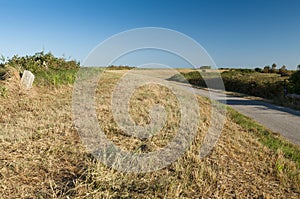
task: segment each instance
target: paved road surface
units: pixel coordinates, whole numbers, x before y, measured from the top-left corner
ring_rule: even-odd
[[[240,97],[231,96],[227,95],[226,98],[226,104],[227,104],[239,112],[253,119],[264,126],[275,132],[279,133],[295,144],[300,145],[300,111],[297,111],[287,108],[270,104],[265,102],[247,99]],[[196,89],[196,93],[200,95],[209,97],[209,92],[205,90],[201,89]],[[225,100],[223,95],[218,98],[220,100]],[[218,93],[214,93],[214,95],[218,95]]]

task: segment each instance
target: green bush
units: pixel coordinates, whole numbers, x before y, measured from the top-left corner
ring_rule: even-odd
[[[297,72],[293,73],[289,79],[290,83],[290,91],[293,93],[300,94],[300,71],[298,70]]]
[[[44,52],[38,52],[31,56],[27,55],[23,57],[19,57],[18,55],[13,56],[12,58],[8,60],[6,64],[13,67],[17,68],[20,72],[23,72],[24,70],[28,70],[32,72],[33,73],[37,73],[42,71],[46,71],[50,69],[60,69],[58,70],[65,69],[74,69],[79,67],[79,63],[74,60],[67,61],[65,58],[57,58],[52,54],[50,52],[45,54]]]
[[[109,66],[105,69],[112,70],[130,70],[135,68],[137,67],[124,66],[120,66],[122,65],[118,66],[111,65]]]
[[[255,72],[254,70],[248,69],[233,69],[233,70],[222,72],[221,76],[223,80],[226,91],[231,91],[238,92],[250,95],[271,99],[279,98],[283,97],[284,83],[284,77],[280,77],[280,75],[276,74],[267,74]],[[185,73],[181,74],[187,79],[189,83],[203,87],[207,87],[205,83],[209,83],[209,85],[219,85],[213,83],[219,81],[219,79],[213,76],[201,76],[200,72],[195,71],[189,73]],[[175,81],[180,79],[178,74],[169,79]]]
[[[213,67],[209,66],[202,66],[198,69],[211,69]]]
[[[64,58],[58,58],[54,56],[54,55],[50,53],[38,52],[31,56],[20,57],[16,55],[6,61],[0,69],[0,77],[3,81],[7,72],[7,68],[11,67],[16,68],[21,75],[24,70],[28,70],[32,72],[35,76],[35,84],[42,85],[54,85],[69,84],[73,84],[75,80],[77,71],[78,71],[80,63],[73,60],[67,60]]]
[[[44,86],[51,85],[57,86],[59,85],[68,84],[72,84],[75,82],[76,76],[78,69],[59,69],[55,70],[51,69],[52,70],[45,71],[41,71],[37,73],[36,74],[35,84]]]
[[[263,72],[263,69],[257,67],[257,68],[254,69],[254,71],[261,73]]]

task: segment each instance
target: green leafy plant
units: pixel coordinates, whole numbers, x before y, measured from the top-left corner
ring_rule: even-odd
[[[78,69],[64,69],[56,70],[50,69],[52,70],[44,71],[43,71],[36,73],[36,77],[35,84],[47,86],[48,85],[53,85],[55,86],[69,84],[73,84],[76,78],[76,76]]]
[[[125,66],[121,66],[123,65],[117,66],[111,65],[109,66],[105,69],[112,70],[130,70],[135,68],[137,67]]]
[[[21,73],[24,70],[29,70],[34,73],[37,73],[42,71],[46,71],[50,69],[55,69],[53,70],[62,69],[75,69],[79,67],[79,63],[74,60],[67,60],[64,58],[59,58],[55,57],[52,53],[46,53],[42,52],[35,53],[34,55],[30,56],[27,55],[23,57],[19,57],[18,55],[13,56],[12,58],[7,61],[7,64],[18,69]]]
[[[5,97],[7,97],[8,92],[8,88],[2,85],[0,85],[0,96]]]
[[[290,86],[290,91],[297,94],[300,94],[300,70],[298,70],[298,71],[291,75],[291,77],[289,79],[291,85]]]
[[[11,67],[16,68],[19,72],[21,76],[24,70],[28,70],[32,72],[35,76],[35,84],[37,85],[41,84],[42,85],[55,85],[55,86],[63,84],[71,84],[75,81],[76,73],[79,69],[80,63],[74,60],[67,60],[64,58],[59,58],[55,57],[52,53],[45,53],[42,51],[30,56],[27,55],[22,57],[16,55],[6,61],[5,66],[0,67],[0,77],[2,80],[7,71],[6,68]]]

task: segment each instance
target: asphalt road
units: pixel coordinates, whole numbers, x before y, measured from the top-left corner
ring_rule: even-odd
[[[279,133],[293,143],[300,146],[300,111],[293,110],[285,107],[278,106],[261,101],[246,99],[241,97],[237,97],[228,95],[221,95],[215,91],[210,93],[215,96],[215,98],[221,101],[226,101],[226,104],[230,106],[239,112],[251,118],[274,132]],[[198,95],[209,97],[209,91],[197,88],[196,87],[195,91]]]
[[[300,146],[300,111],[298,111],[288,108],[275,105],[261,101],[248,99],[242,97],[238,97],[230,95],[227,95],[222,92],[214,90],[209,91],[206,89],[197,88],[193,87],[193,92],[201,96],[207,97],[221,102],[226,104],[230,106],[242,114],[247,116],[271,130],[276,133],[278,133],[285,137],[286,139],[295,144]],[[179,85],[179,86],[191,88],[191,85],[177,82],[175,84]]]

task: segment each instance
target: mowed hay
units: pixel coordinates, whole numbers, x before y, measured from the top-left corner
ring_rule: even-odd
[[[155,172],[140,174],[118,172],[107,167],[87,153],[78,136],[73,124],[71,107],[72,93],[72,86],[63,86],[59,88],[50,89],[42,87],[36,89],[36,96],[23,95],[15,98],[0,98],[1,109],[0,122],[0,198],[144,198],[276,198],[299,198],[299,172],[296,167],[295,163],[283,157],[281,151],[274,152],[263,146],[256,138],[228,119],[227,120],[220,138],[216,146],[210,155],[202,159],[199,158],[199,149],[210,123],[210,103],[202,98],[198,99],[201,118],[197,136],[189,150],[175,162],[163,169]],[[175,135],[178,121],[178,104],[172,93],[158,85],[151,85],[143,86],[134,93],[129,104],[130,112],[134,121],[141,125],[149,123],[149,107],[154,104],[159,103],[166,106],[168,123],[160,132],[148,140],[142,140],[126,135],[114,122],[110,104],[112,90],[122,74],[106,73],[101,80],[97,92],[97,112],[100,125],[109,139],[113,140],[121,148],[142,153],[153,151],[165,146]]]

